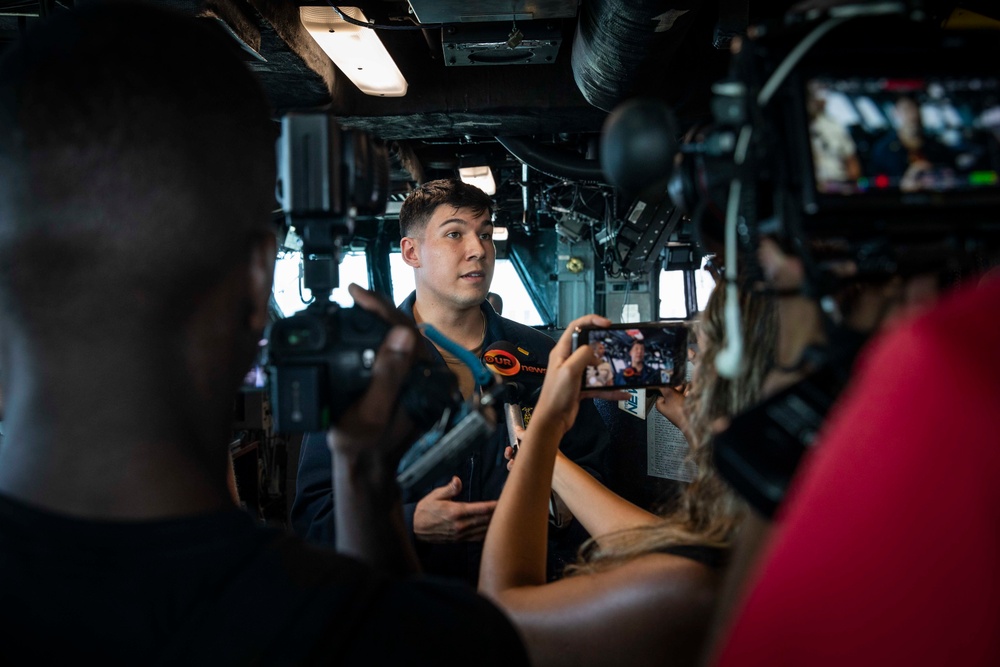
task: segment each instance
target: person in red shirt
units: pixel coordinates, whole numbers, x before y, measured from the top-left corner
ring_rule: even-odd
[[[1000,353],[993,339],[999,323],[1000,281],[992,279],[964,288],[939,303],[886,322],[862,352],[851,381],[828,417],[817,441],[807,453],[757,555],[720,636],[708,649],[708,663],[719,667],[757,665],[931,664],[1000,665],[1000,580],[994,573],[1000,552],[997,512],[1000,507],[1000,449],[992,412],[1000,402]],[[961,326],[963,346],[954,346],[955,328]]]

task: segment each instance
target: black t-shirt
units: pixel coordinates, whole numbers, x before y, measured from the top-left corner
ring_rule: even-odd
[[[176,665],[269,665],[440,664],[473,658],[480,664],[527,665],[527,658],[516,632],[502,613],[467,587],[428,579],[392,580],[375,574],[363,564],[326,550],[311,547],[281,532],[256,526],[251,518],[239,510],[196,517],[148,522],[89,522],[43,511],[0,496],[0,622],[7,665],[18,655],[27,664]]]

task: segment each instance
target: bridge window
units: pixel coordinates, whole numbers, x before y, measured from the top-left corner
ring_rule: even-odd
[[[288,316],[304,308],[312,299],[312,292],[303,285],[301,251],[287,251],[280,253],[276,263],[273,292],[276,303],[284,316]],[[347,286],[353,282],[367,289],[369,285],[367,262],[366,256],[362,253],[351,253],[345,255],[339,266],[339,287],[333,290],[330,299],[344,307],[353,306],[353,300],[348,293]]]
[[[686,309],[684,271],[676,270],[674,271],[661,271],[659,279],[659,317],[663,319],[684,319],[688,314]],[[710,273],[704,269],[704,260],[701,269],[695,270],[695,288],[698,307],[699,312],[704,310],[715,283]]]
[[[509,259],[497,259],[491,290],[500,295],[503,301],[502,313],[504,317],[529,326],[539,326],[544,324],[542,318],[528,293],[520,276]],[[391,253],[390,258],[391,275],[394,301],[398,306],[414,289],[413,269],[404,263],[400,253]]]

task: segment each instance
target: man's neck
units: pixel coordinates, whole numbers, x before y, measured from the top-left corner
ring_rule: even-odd
[[[921,132],[913,130],[903,129],[896,133],[902,144],[909,149],[916,149],[922,147],[923,143],[923,136]]]
[[[111,452],[88,452],[90,459],[65,447],[54,446],[49,440],[29,455],[12,438],[0,459],[4,468],[0,473],[0,492],[27,503],[53,511],[82,518],[98,520],[148,520],[200,514],[235,507],[226,489],[226,469],[220,465],[215,472],[200,461],[173,454],[174,443],[143,442],[124,447],[115,446]],[[81,450],[94,450],[94,442],[72,442]],[[26,438],[28,446],[35,444],[30,438]]]
[[[429,323],[444,336],[467,349],[474,348],[482,342],[485,332],[485,316],[478,305],[466,309],[458,310],[448,307],[439,307],[434,302],[422,301],[418,298],[414,303],[413,312],[416,323]]]
[[[226,491],[225,447],[228,433],[216,427],[212,439],[219,443],[213,452],[205,452],[196,440],[205,440],[205,434],[192,431],[185,415],[167,410],[163,398],[138,389],[130,394],[103,393],[104,405],[88,403],[75,392],[60,394],[60,387],[49,387],[43,391],[25,392],[18,402],[8,404],[5,425],[9,428],[0,459],[0,492],[23,501],[58,512],[91,519],[149,519],[202,513],[234,506]],[[42,406],[44,395],[59,398],[54,404],[62,406],[57,415],[47,415]]]

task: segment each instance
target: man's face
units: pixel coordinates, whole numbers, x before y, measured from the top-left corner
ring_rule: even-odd
[[[612,366],[607,362],[602,362],[597,367],[597,376],[599,381],[599,385],[604,386],[608,386],[613,378]]]
[[[908,131],[914,131],[920,129],[921,125],[920,110],[917,104],[908,98],[902,98],[895,104],[896,116],[901,130]]]
[[[644,344],[639,342],[635,342],[630,349],[631,362],[633,367],[637,367],[643,363],[644,355]]]
[[[489,291],[494,271],[496,250],[492,239],[493,225],[487,211],[477,216],[471,210],[442,205],[435,210],[424,229],[417,237],[413,237],[409,248],[404,247],[404,260],[415,269],[415,280],[421,302],[432,300],[450,305],[456,309],[464,309],[481,304]]]

